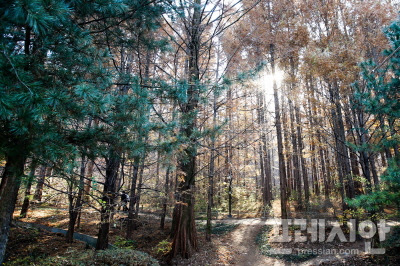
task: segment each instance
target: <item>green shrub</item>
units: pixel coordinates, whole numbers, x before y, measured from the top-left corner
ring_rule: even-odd
[[[9,262],[4,263],[3,265],[6,266],[21,266],[36,265],[45,258],[45,255],[41,254],[38,254],[40,255],[34,253],[27,256],[21,257]]]
[[[124,249],[133,249],[137,247],[137,242],[134,240],[128,240],[122,237],[120,237],[118,236],[115,241],[114,244],[116,247]]]
[[[396,248],[400,247],[400,226],[393,226],[387,239],[381,243],[384,248]]]
[[[162,240],[162,241],[158,243],[156,247],[154,248],[155,252],[159,255],[165,256],[166,255],[171,251],[172,247],[172,243],[166,240]]]

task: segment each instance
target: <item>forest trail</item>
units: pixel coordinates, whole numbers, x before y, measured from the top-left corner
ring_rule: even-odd
[[[252,218],[246,219],[235,219],[219,220],[218,222],[238,224],[238,227],[228,235],[225,241],[228,249],[235,248],[235,254],[237,254],[234,259],[234,264],[242,266],[283,265],[300,265],[304,266],[319,265],[323,263],[343,263],[345,258],[353,256],[354,255],[320,255],[314,258],[301,263],[290,262],[262,255],[256,242],[257,234],[259,234],[264,225],[273,225],[279,223],[279,219],[271,218],[268,219]]]
[[[237,253],[238,255],[235,259],[235,264],[243,266],[266,265],[287,265],[283,261],[271,258],[261,255],[258,247],[256,243],[256,239],[257,235],[265,224],[265,221],[258,219],[245,219],[243,220],[239,220],[239,225],[237,229],[233,231],[230,235],[230,245],[237,248]]]

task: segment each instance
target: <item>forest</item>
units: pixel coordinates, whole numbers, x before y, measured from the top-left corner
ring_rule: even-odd
[[[400,0],[49,0],[1,0],[0,5],[0,265],[369,265],[400,265]]]

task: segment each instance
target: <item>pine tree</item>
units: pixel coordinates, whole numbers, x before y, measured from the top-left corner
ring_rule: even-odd
[[[102,97],[103,92],[110,84],[110,73],[103,67],[107,55],[104,51],[93,47],[89,31],[79,25],[78,18],[83,20],[89,16],[88,11],[105,7],[91,3],[44,0],[36,1],[3,1],[0,6],[0,100],[0,154],[5,157],[7,163],[0,184],[0,248],[0,264],[3,260],[11,219],[18,191],[23,175],[25,162],[28,157],[35,157],[43,162],[49,160],[63,165],[72,164],[77,153],[77,147],[91,138],[70,126],[78,122],[83,122],[89,114],[104,110],[105,102]],[[112,7],[117,9],[123,6],[118,0]]]
[[[398,133],[400,113],[399,88],[400,82],[400,20],[396,20],[384,31],[391,45],[392,48],[384,51],[385,60],[378,65],[372,61],[368,61],[361,64],[362,73],[361,81],[354,84],[355,91],[354,96],[353,107],[360,112],[373,115],[376,123],[381,123],[378,127],[379,131],[374,134],[380,137],[373,139],[369,142],[357,148],[360,152],[381,152],[388,151],[391,158],[388,163],[388,167],[381,176],[381,185],[368,194],[359,196],[349,202],[352,206],[364,208],[367,212],[382,212],[384,206],[395,206],[398,210],[400,207],[400,162],[399,149],[400,139]],[[367,133],[368,129],[362,128]]]

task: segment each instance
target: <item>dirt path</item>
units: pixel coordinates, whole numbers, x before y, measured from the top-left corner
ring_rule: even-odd
[[[239,220],[232,219],[222,220],[226,223],[235,223],[240,225],[232,232],[226,236],[225,243],[227,249],[234,249],[235,256],[234,257],[234,265],[247,266],[280,265],[299,265],[303,266],[318,265],[322,263],[343,262],[346,257],[350,257],[354,255],[322,255],[301,263],[288,262],[283,260],[277,259],[262,255],[256,242],[257,235],[262,229],[263,225],[271,225],[279,223],[279,219],[269,218],[271,219],[263,219],[256,218],[252,219],[237,219]]]
[[[246,219],[246,221],[241,221],[241,223],[236,230],[233,231],[229,236],[230,243],[229,244],[237,249],[235,259],[235,264],[242,266],[274,265],[290,265],[290,263],[286,263],[280,260],[275,259],[271,258],[261,255],[258,247],[255,241],[257,236],[265,222],[259,219]]]

